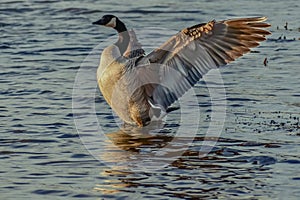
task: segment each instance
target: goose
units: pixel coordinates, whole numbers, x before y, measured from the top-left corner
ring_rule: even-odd
[[[270,26],[266,21],[266,17],[239,18],[220,21],[213,20],[206,23],[199,24],[183,29],[173,36],[159,47],[146,55],[133,30],[128,30],[124,23],[117,17],[113,15],[105,15],[99,20],[92,23],[96,25],[100,25],[112,28],[116,30],[118,34],[118,40],[114,43],[103,49],[100,59],[100,63],[97,70],[97,82],[103,97],[114,111],[125,123],[141,127],[147,126],[150,122],[156,119],[160,119],[168,113],[172,109],[171,105],[181,97],[185,92],[191,88],[210,70],[224,66],[250,51],[250,49],[259,45],[259,43],[265,40],[267,35],[271,34],[266,28]]]

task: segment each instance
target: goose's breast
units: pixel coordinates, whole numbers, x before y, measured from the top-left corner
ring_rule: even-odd
[[[115,59],[110,55],[104,55],[108,52],[103,52],[101,58],[100,65],[97,72],[97,78],[99,87],[105,99],[111,107],[121,119],[128,123],[133,124],[138,124],[139,126],[143,126],[150,121],[149,114],[149,110],[150,106],[147,100],[147,96],[145,93],[145,89],[141,86],[136,88],[133,86],[135,82],[135,78],[134,71],[126,69],[126,63],[122,62],[122,59]]]

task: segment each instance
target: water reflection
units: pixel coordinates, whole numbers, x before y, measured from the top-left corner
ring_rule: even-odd
[[[172,197],[180,196],[186,198],[206,198],[204,194],[208,191],[231,190],[242,194],[249,191],[239,183],[256,184],[260,184],[261,179],[270,178],[270,171],[268,166],[277,163],[275,158],[268,156],[261,156],[251,155],[253,145],[247,141],[225,138],[208,137],[200,136],[194,137],[188,148],[182,149],[191,138],[187,137],[178,137],[171,131],[161,124],[153,124],[145,128],[128,127],[106,134],[108,139],[105,143],[105,150],[98,156],[108,165],[101,170],[100,174],[101,180],[95,185],[94,190],[104,195],[111,195],[121,192],[133,192],[135,188],[149,188],[161,190],[162,194]],[[203,141],[218,141],[218,145],[212,148],[212,151],[207,155],[203,157],[199,156]],[[266,143],[255,143],[256,146],[266,148]],[[152,163],[154,168],[147,168]],[[209,197],[216,197],[213,192]],[[150,169],[155,169],[155,171],[147,171]],[[167,167],[162,166],[167,163]],[[172,184],[168,181],[172,179]],[[177,152],[181,152],[180,156]],[[256,174],[260,174],[259,178]]]
[[[141,146],[148,145],[146,146],[152,147],[156,147],[161,148],[166,145],[166,143],[171,141],[172,140],[174,136],[170,135],[170,131],[163,129],[163,125],[162,122],[154,122],[148,126],[144,127],[125,127],[115,132],[109,133],[105,135],[113,142],[113,144],[124,150],[132,152],[140,152],[141,150]]]
[[[108,165],[101,173],[100,171],[101,177],[106,177],[102,184],[97,184],[94,189],[104,194],[113,194],[122,191],[126,188],[138,186],[133,182],[144,179],[142,173],[138,177],[135,173],[139,172],[140,174],[146,166],[142,163],[152,161],[155,157],[155,153],[165,147],[174,139],[175,135],[170,130],[166,129],[162,122],[152,122],[151,124],[145,127],[123,127],[117,131],[106,134],[107,138],[105,142],[105,149],[99,157]],[[159,159],[157,157],[154,167],[160,165]],[[131,176],[135,174],[135,177]]]
[[[189,145],[189,141],[193,142],[193,138],[187,137],[185,141],[175,135],[176,130],[167,128],[160,122],[155,122],[145,127],[123,127],[117,131],[105,134],[107,138],[104,142],[105,147],[99,156],[100,160],[105,162],[105,164],[114,167],[121,167],[124,169],[135,169],[136,171],[155,170],[162,168],[175,160],[182,155]]]
[[[173,129],[165,128],[169,125],[165,125],[160,122],[154,122],[146,127],[141,128],[137,127],[125,127],[113,132],[106,134],[107,138],[104,150],[99,157],[108,165],[100,173],[100,177],[105,177],[101,184],[97,184],[94,189],[104,195],[112,194],[128,190],[128,188],[137,187],[148,187],[150,175],[154,172],[149,172],[149,170],[155,170],[154,173],[160,173],[167,169],[163,167],[167,165],[169,169],[173,169],[190,170],[199,168],[218,169],[223,167],[210,163],[210,160],[219,160],[218,158],[209,156],[200,158],[199,155],[200,146],[199,142],[203,142],[204,140],[217,141],[221,138],[210,138],[200,137],[190,138],[188,133],[185,137],[177,137]],[[156,183],[151,183],[152,186],[157,187]],[[195,146],[193,142],[197,143]],[[186,180],[190,179],[188,176]]]

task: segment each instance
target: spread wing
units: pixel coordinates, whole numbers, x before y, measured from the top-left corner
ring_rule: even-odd
[[[265,40],[265,36],[271,33],[263,28],[271,26],[264,22],[267,18],[263,17],[255,18],[244,18],[220,21],[211,21],[205,24],[200,24],[184,29],[172,37],[160,47],[144,57],[144,61],[146,60],[151,63],[159,64],[160,66],[157,71],[161,84],[153,86],[148,94],[151,93],[150,97],[154,104],[158,104],[166,108],[174,102],[196,83],[199,79],[211,69],[223,66],[250,51],[250,48],[258,46],[260,42]],[[144,75],[139,77],[147,76],[150,67],[139,67],[140,73]]]

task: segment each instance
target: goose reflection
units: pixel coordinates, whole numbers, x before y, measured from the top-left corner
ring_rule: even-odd
[[[202,157],[206,155],[213,147],[219,138],[207,137],[208,136],[200,137],[185,130],[177,124],[164,124],[161,122],[152,122],[151,124],[145,127],[136,127],[131,126],[127,127],[123,127],[116,131],[105,134],[106,138],[102,143],[101,151],[98,151],[98,159],[109,167],[115,169],[141,171],[153,171],[161,169],[175,162],[188,152],[189,152],[192,145],[193,154]],[[195,140],[197,144],[194,144]]]
[[[121,129],[118,130],[118,131],[107,134],[107,136],[113,143],[115,145],[124,150],[132,152],[140,152],[142,146],[156,147],[161,148],[171,141],[173,137],[172,135],[168,134],[170,131],[163,129],[163,126],[161,122],[156,122],[158,123],[154,123],[149,126],[141,128],[137,127],[125,127]]]
[[[116,131],[106,134],[107,138],[105,145],[104,151],[99,155],[101,160],[105,162],[106,165],[100,173],[100,177],[106,177],[97,183],[93,189],[104,195],[109,194],[113,194],[128,190],[128,188],[132,188],[147,185],[147,181],[149,178],[149,170],[153,169],[160,173],[166,163],[172,168],[179,169],[198,169],[202,167],[212,169],[221,167],[215,165],[206,163],[206,158],[200,159],[198,149],[193,148],[191,149],[187,147],[194,141],[197,142],[202,142],[207,138],[203,137],[191,137],[187,134],[183,137],[179,137],[175,133],[174,127],[171,129],[167,129],[162,123],[158,122],[157,123],[153,123],[146,127],[124,127]],[[208,138],[210,140],[217,141],[219,138]]]
[[[104,143],[105,147],[103,152],[99,155],[101,160],[112,167],[120,167],[127,168],[138,167],[136,166],[142,167],[144,162],[152,159],[156,156],[161,157],[164,153],[163,148],[170,144],[170,143],[175,137],[174,129],[171,131],[164,127],[163,122],[154,122],[149,125],[145,127],[135,127],[131,126],[125,127],[125,126],[116,131],[109,133],[105,134],[107,138]],[[160,153],[158,156],[158,152]]]
[[[112,194],[117,193],[126,188],[133,187],[135,186],[135,178],[130,176],[135,174],[137,169],[139,171],[145,167],[142,163],[154,160],[154,152],[162,149],[170,143],[174,138],[174,134],[169,130],[165,128],[161,122],[154,122],[145,127],[123,127],[116,131],[106,134],[107,138],[104,150],[99,156],[102,161],[104,161],[107,166],[101,173],[101,177],[106,177],[102,184],[97,184],[94,189],[104,194]],[[142,179],[141,177],[136,179]]]
[[[190,193],[195,194],[202,194],[208,191],[221,190],[226,189],[229,181],[239,188],[239,181],[244,178],[246,182],[251,178],[256,179],[256,173],[258,172],[263,176],[270,177],[269,167],[262,167],[266,165],[274,164],[277,160],[268,156],[255,156],[246,154],[252,150],[251,145],[248,150],[242,147],[249,145],[249,141],[218,137],[197,137],[193,138],[194,145],[187,149],[178,157],[173,156],[168,160],[170,165],[166,168],[159,168],[155,173],[141,170],[143,166],[138,164],[149,161],[154,162],[164,159],[168,159],[169,156],[159,157],[143,150],[148,148],[152,151],[164,150],[166,156],[170,152],[176,152],[176,147],[188,142],[186,137],[181,137],[174,144],[174,137],[171,132],[165,133],[160,133],[166,129],[123,129],[107,134],[108,139],[106,149],[100,157],[108,163],[113,163],[114,165],[107,166],[101,169],[100,178],[95,186],[94,190],[101,193],[101,196],[124,192],[131,192],[135,195],[142,195],[136,198],[141,200],[144,195],[135,193],[135,188],[160,188],[164,191],[168,191],[171,196],[177,196],[179,190],[176,189],[169,191],[170,187],[183,189],[177,181],[186,183],[185,190],[182,191],[182,195],[189,198]],[[198,148],[205,140],[221,142],[226,147],[214,147],[210,154],[204,157],[199,157],[200,152]],[[224,170],[227,175],[230,171],[230,176],[224,176]],[[162,178],[157,181],[156,177]],[[216,184],[221,186],[216,188]],[[175,181],[174,185],[171,180]],[[194,180],[196,176],[198,180]],[[261,166],[258,167],[259,162]]]

